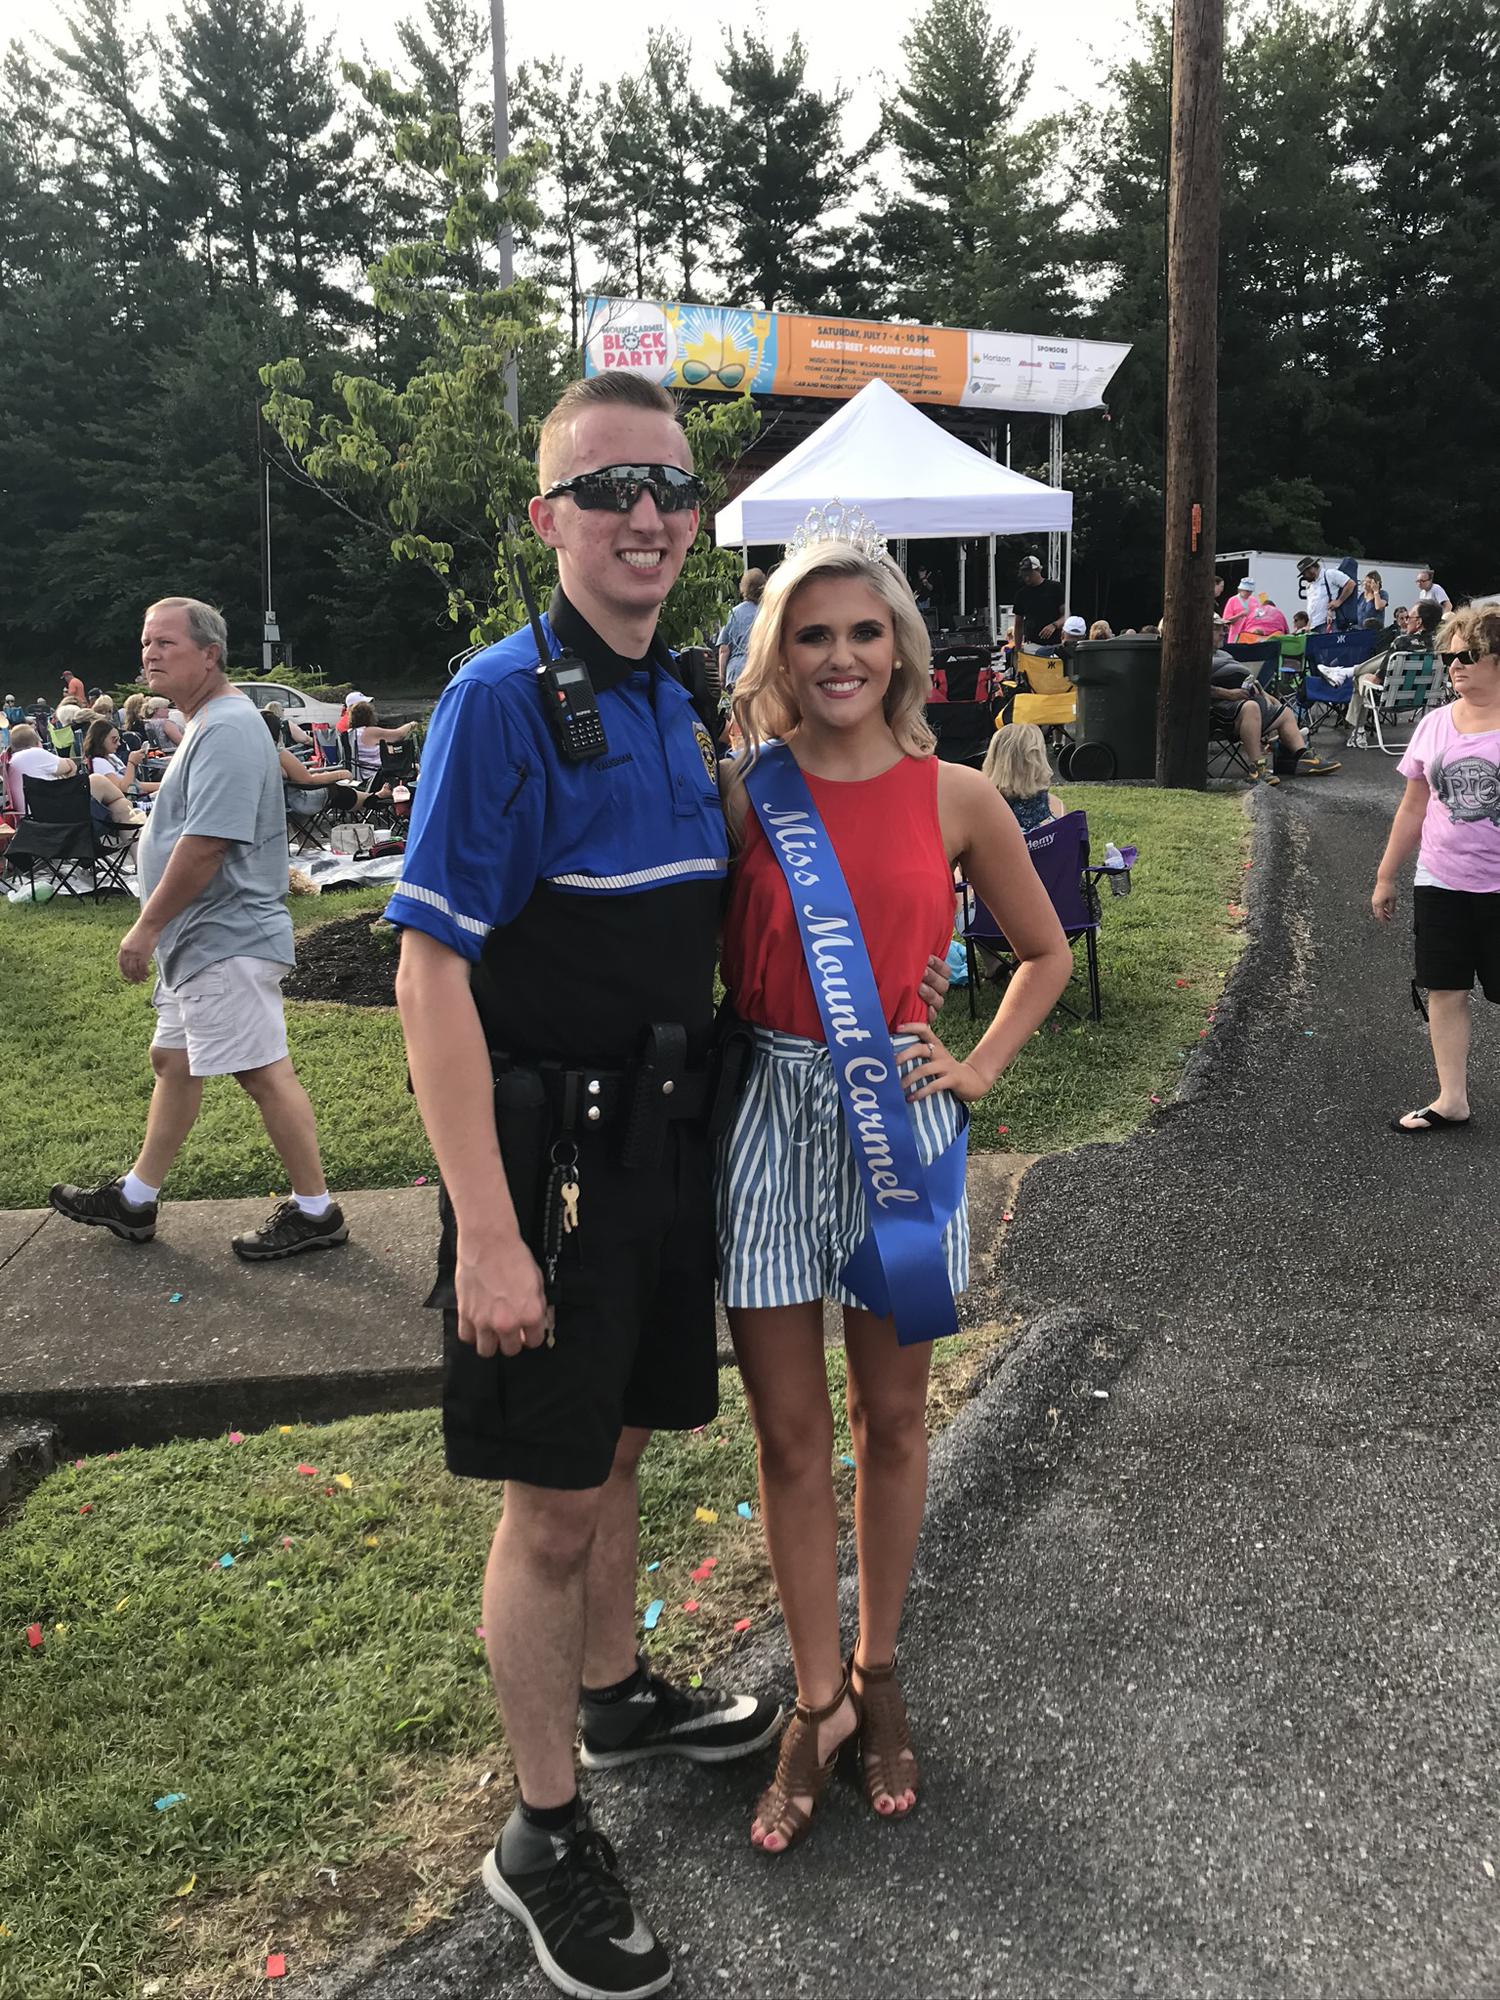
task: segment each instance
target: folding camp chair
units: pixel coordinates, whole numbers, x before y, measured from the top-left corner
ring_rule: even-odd
[[[1410,733],[1400,741],[1387,741],[1387,729],[1408,719],[1414,723],[1431,709],[1442,705],[1449,697],[1446,671],[1436,653],[1391,650],[1386,657],[1378,686],[1364,695],[1363,714],[1367,715],[1379,749],[1388,756],[1399,756],[1410,741]]]
[[[1241,642],[1229,645],[1226,649],[1234,659],[1244,662],[1264,689],[1275,697],[1278,692],[1278,683],[1283,658],[1281,640],[1275,638],[1263,641]]]
[[[994,732],[995,703],[991,702],[948,702],[933,703],[925,709],[926,720],[937,739],[937,756],[942,761],[965,764],[977,769],[981,765]]]
[[[1090,1018],[1096,1024],[1103,1019],[1097,943],[1100,913],[1095,871],[1090,871],[1087,815],[1077,809],[1025,833],[1026,847],[1070,944],[1084,939]],[[970,1018],[977,1014],[975,991],[979,976],[978,947],[997,959],[996,977],[1007,982],[1015,968],[1016,955],[993,916],[966,882],[962,887],[963,910],[960,932],[967,956]],[[1059,1007],[1078,1018],[1076,1011],[1059,1000]]]
[[[1237,712],[1210,701],[1207,767],[1207,777],[1225,779],[1239,775],[1252,782],[1255,775],[1253,764],[1246,756],[1237,725]],[[1263,731],[1261,742],[1261,755],[1267,755],[1267,739]],[[1274,702],[1282,698],[1273,693],[1271,698]]]
[[[330,768],[349,764],[346,753],[347,735],[332,725],[311,722],[308,726],[322,767]]]
[[[308,809],[302,812],[286,811],[289,851],[295,855],[321,851],[329,847],[332,827],[349,814],[349,807],[334,798],[332,788],[298,788],[299,799],[306,803]],[[291,795],[292,787],[286,787],[287,797]]]
[[[49,867],[57,890],[68,890],[80,868],[92,868],[92,891],[95,902],[107,891],[130,892],[124,877],[124,863],[132,851],[139,831],[135,826],[100,827],[94,819],[88,777],[81,773],[67,779],[34,779],[25,789],[25,814],[9,844],[7,858],[14,869],[25,872],[34,891],[38,863]]]
[[[1076,690],[1060,657],[1018,651],[1015,662],[1017,678],[1025,681],[1025,690],[1014,695],[1009,721],[1032,722],[1052,733],[1049,739],[1055,748],[1059,739],[1076,725],[1077,709]]]
[[[1352,628],[1345,631],[1307,634],[1304,669],[1293,699],[1298,721],[1309,738],[1329,720],[1343,724],[1347,719],[1348,707],[1360,669],[1382,650],[1386,641],[1383,632],[1366,628]],[[1324,665],[1352,669],[1352,676],[1341,680],[1326,680],[1317,670]]]
[[[932,671],[935,677],[939,675],[949,703],[972,703],[987,695],[992,657],[988,648],[949,645],[935,649],[932,656]]]

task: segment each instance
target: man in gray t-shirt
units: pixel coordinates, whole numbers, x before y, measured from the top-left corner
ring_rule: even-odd
[[[280,985],[295,956],[286,902],[290,866],[277,753],[259,713],[226,679],[227,631],[217,610],[192,598],[167,598],[147,609],[142,637],[143,678],[184,714],[187,723],[139,845],[140,914],[118,949],[121,974],[132,984],[145,981],[155,960],[157,1024],[150,1052],[156,1079],[142,1151],[129,1173],[89,1189],[61,1183],[50,1190],[51,1206],[70,1219],[107,1228],[126,1241],[147,1242],[155,1233],[160,1187],[198,1115],[205,1077],[231,1074],[255,1102],[293,1190],[259,1230],[231,1239],[236,1254],[251,1262],[344,1243],[348,1226],[325,1186],[313,1109],[289,1059]]]

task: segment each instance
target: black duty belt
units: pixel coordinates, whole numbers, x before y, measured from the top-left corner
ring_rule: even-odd
[[[653,1080],[644,1077],[638,1065],[625,1069],[566,1069],[546,1063],[537,1066],[551,1111],[574,1128],[608,1127],[628,1116],[640,1093],[651,1090]],[[703,1118],[710,1100],[711,1078],[705,1069],[655,1079],[654,1095],[661,1101],[663,1115],[669,1122]]]

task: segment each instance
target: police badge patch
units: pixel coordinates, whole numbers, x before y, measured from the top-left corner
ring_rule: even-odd
[[[693,724],[694,734],[707,775],[715,779],[717,771],[717,761],[713,741],[705,725],[695,718]]]

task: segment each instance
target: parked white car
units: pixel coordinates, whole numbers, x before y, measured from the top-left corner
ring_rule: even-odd
[[[310,698],[294,688],[268,680],[257,679],[232,683],[262,711],[273,702],[281,704],[285,718],[304,726],[310,723],[335,724],[342,712],[341,704]]]

